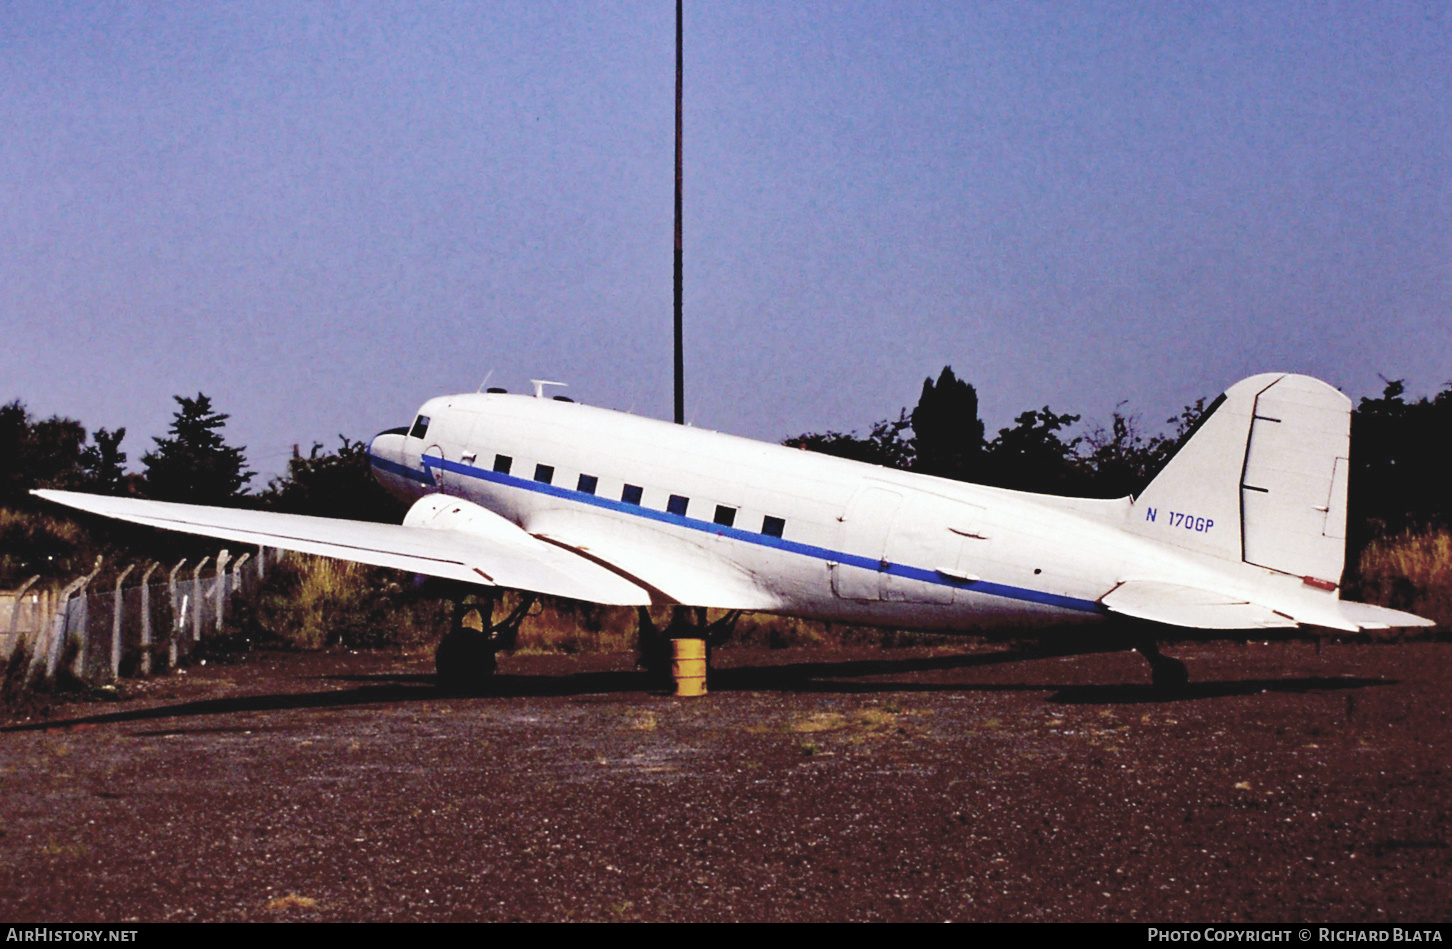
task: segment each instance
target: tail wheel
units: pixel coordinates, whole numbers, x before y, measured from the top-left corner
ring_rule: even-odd
[[[1135,648],[1150,665],[1153,685],[1159,691],[1177,691],[1182,689],[1190,682],[1187,667],[1180,661],[1162,654],[1153,640],[1146,640],[1138,644]]]

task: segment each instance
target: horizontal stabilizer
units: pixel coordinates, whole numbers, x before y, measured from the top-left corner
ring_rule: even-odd
[[[1293,628],[1298,625],[1294,619],[1263,606],[1223,593],[1153,581],[1129,581],[1121,584],[1101,599],[1102,605],[1113,612],[1157,623],[1199,629]]]
[[[1338,605],[1341,615],[1363,629],[1381,629],[1407,627],[1427,627],[1436,625],[1435,621],[1409,613],[1378,606],[1351,601],[1339,601]]]
[[[45,490],[32,493],[47,500],[86,511],[147,526],[365,563],[467,582],[617,605],[647,605],[651,599],[645,590],[592,561],[534,537],[498,515],[466,501],[432,494],[416,503],[406,526]]]
[[[1112,612],[1163,624],[1199,629],[1247,629],[1315,626],[1351,632],[1361,630],[1435,625],[1434,621],[1408,613],[1377,606],[1325,597],[1272,600],[1278,609],[1231,594],[1152,581],[1129,581],[1121,584],[1100,600],[1101,604]]]

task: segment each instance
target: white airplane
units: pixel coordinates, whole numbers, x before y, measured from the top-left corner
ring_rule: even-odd
[[[1323,381],[1275,372],[1243,380],[1215,401],[1178,452],[1139,497],[1099,500],[1037,495],[904,472],[554,399],[493,392],[438,397],[425,402],[411,426],[379,434],[369,448],[375,475],[386,488],[413,503],[401,526],[41,490],[39,496],[83,510],[161,528],[387,566],[473,585],[622,605],[658,605],[766,612],[851,623],[940,631],[1018,630],[1084,624],[1083,635],[1142,652],[1159,686],[1184,684],[1185,666],[1159,653],[1156,640],[1196,638],[1218,631],[1319,627],[1343,631],[1433,624],[1412,614],[1339,599],[1345,547],[1350,400]],[[439,649],[441,682],[492,672],[499,630],[493,639],[481,633],[464,649],[460,623]],[[705,610],[677,610],[686,627]]]

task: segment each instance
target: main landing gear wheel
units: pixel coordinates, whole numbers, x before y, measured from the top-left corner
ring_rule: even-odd
[[[455,629],[445,636],[436,650],[436,682],[441,689],[452,694],[466,693],[478,690],[497,669],[496,651],[488,635],[479,630],[469,629]]]
[[[497,651],[515,648],[519,626],[537,600],[532,594],[523,596],[520,603],[505,620],[495,625],[492,620],[498,592],[492,589],[482,593],[472,588],[455,594],[451,629],[436,649],[436,680],[439,687],[448,693],[465,694],[480,691],[497,669]]]

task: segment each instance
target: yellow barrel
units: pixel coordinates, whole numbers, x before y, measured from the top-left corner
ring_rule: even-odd
[[[706,647],[703,639],[672,639],[673,660],[672,671],[676,686],[676,697],[698,697],[706,694],[706,674],[707,670]]]

